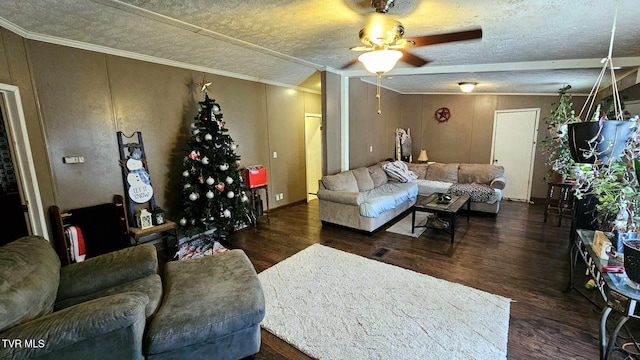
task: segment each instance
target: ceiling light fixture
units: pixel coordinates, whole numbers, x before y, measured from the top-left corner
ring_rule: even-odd
[[[469,93],[469,92],[473,91],[473,90],[477,84],[476,82],[462,82],[458,83],[459,86],[461,91],[465,93]]]
[[[377,113],[381,115],[380,102],[380,92],[381,78],[382,74],[387,72],[393,69],[397,62],[402,56],[402,52],[397,50],[381,49],[382,50],[377,50],[366,52],[359,56],[358,59],[364,66],[366,70],[377,75],[377,88],[376,99],[378,99],[378,109]]]

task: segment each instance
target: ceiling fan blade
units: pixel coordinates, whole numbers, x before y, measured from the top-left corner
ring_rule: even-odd
[[[407,39],[408,42],[413,42],[417,48],[419,46],[423,46],[467,40],[482,39],[482,29],[476,29],[472,30],[450,33],[434,35],[430,35]]]
[[[357,63],[358,63],[358,59],[357,58],[350,61],[350,62],[344,65],[339,69],[342,70],[349,68]]]
[[[430,62],[429,61],[418,56],[410,52],[403,49],[399,49],[403,54],[402,58],[400,60],[409,64],[415,67],[420,67],[425,65]]]
[[[357,47],[353,47],[349,48],[349,50],[356,51],[369,51],[373,50],[373,48],[369,46],[355,46]]]

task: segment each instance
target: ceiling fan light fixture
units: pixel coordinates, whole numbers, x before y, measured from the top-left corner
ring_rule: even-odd
[[[473,91],[473,90],[477,84],[476,82],[462,82],[458,83],[459,86],[461,91],[465,93],[469,93],[469,92]]]
[[[364,53],[357,58],[363,64],[367,71],[375,74],[384,73],[389,71],[394,68],[397,62],[403,55],[401,51],[384,49],[385,50],[376,50]]]

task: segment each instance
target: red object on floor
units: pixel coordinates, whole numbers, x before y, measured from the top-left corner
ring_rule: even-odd
[[[244,175],[245,184],[250,188],[255,188],[261,186],[268,185],[267,174],[267,168],[249,168],[245,170],[245,177]]]

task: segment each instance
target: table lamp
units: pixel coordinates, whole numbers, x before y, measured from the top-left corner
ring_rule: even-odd
[[[428,161],[428,157],[425,149],[421,150],[419,155],[417,159],[417,161],[421,162],[425,162]]]

